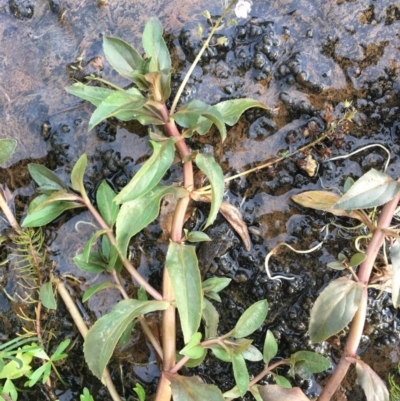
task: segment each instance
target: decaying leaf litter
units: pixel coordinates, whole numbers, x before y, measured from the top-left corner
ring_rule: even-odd
[[[310,11],[306,9],[308,2],[296,2],[295,12],[291,15],[294,5],[289,3],[277,10],[272,7],[265,11],[255,4],[255,15],[269,15],[266,19],[259,19],[258,23],[271,20],[273,35],[280,40],[277,60],[271,64],[272,73],[265,79],[259,76],[264,73],[255,67],[251,58],[257,43],[257,35],[237,39],[237,48],[244,51],[245,59],[239,53],[233,56],[241,59],[226,78],[227,65],[223,57],[214,63],[210,61],[188,87],[188,99],[195,90],[205,95],[203,100],[212,102],[229,95],[240,96],[260,91],[259,98],[273,108],[280,106],[276,116],[261,116],[251,113],[232,131],[224,145],[229,149],[224,157],[219,144],[214,149],[228,171],[236,172],[254,162],[262,161],[282,150],[287,149],[293,135],[301,144],[303,131],[318,114],[315,110],[324,110],[323,102],[330,102],[334,105],[346,99],[352,99],[359,112],[359,127],[352,125],[343,140],[343,148],[335,151],[347,153],[367,143],[381,142],[391,149],[393,159],[388,171],[395,178],[399,173],[395,158],[398,151],[398,122],[396,118],[398,70],[398,53],[390,49],[397,47],[393,32],[398,23],[392,5],[375,5],[374,12],[369,12],[369,2],[339,4],[329,10],[327,4],[315,7],[323,13],[331,12],[332,25],[326,28],[319,27],[317,18],[312,23],[305,18]],[[212,270],[234,278],[240,278],[248,293],[254,294],[254,300],[265,297],[269,300],[272,316],[278,316],[277,320],[268,322],[276,332],[281,332],[281,347],[304,349],[304,330],[300,324],[307,316],[307,307],[326,281],[325,264],[336,258],[338,252],[346,251],[348,244],[327,243],[314,267],[312,261],[316,255],[306,256],[303,263],[296,264],[291,253],[281,255],[274,269],[299,276],[294,282],[268,282],[258,270],[265,253],[281,240],[290,241],[304,249],[320,239],[317,227],[323,226],[327,217],[297,209],[289,200],[289,196],[296,192],[295,188],[312,189],[340,186],[347,175],[352,175],[356,178],[371,167],[381,168],[385,161],[385,153],[376,150],[334,163],[321,163],[318,173],[321,181],[303,174],[292,160],[231,184],[225,196],[236,202],[252,232],[253,251],[249,254],[243,251],[240,241],[234,241],[224,255],[218,255]],[[32,90],[21,110],[27,110],[23,117],[11,111],[24,100],[16,98],[2,109],[11,115],[11,121],[20,116],[18,126],[22,132],[27,126],[38,134],[42,124],[50,119],[52,127],[47,143],[37,136],[25,135],[39,144],[46,143],[47,149],[43,154],[43,146],[34,147],[40,158],[50,151],[47,161],[61,173],[76,160],[77,147],[86,144],[92,151],[94,166],[91,179],[95,183],[100,177],[109,177],[116,187],[125,174],[123,159],[129,153],[124,149],[118,149],[117,139],[110,158],[108,138],[128,134],[122,128],[106,127],[93,138],[86,137],[86,124],[79,121],[82,111],[78,108],[67,113],[54,114],[65,107],[65,94],[58,110],[51,110],[60,100],[46,104],[51,97],[62,99],[55,92],[45,97],[46,87]],[[377,345],[397,341],[396,321],[388,299],[384,297],[372,302],[371,325],[381,326],[370,335]],[[161,262],[150,253],[156,240],[157,232],[142,234],[136,241],[147,253],[133,255],[144,267],[151,266],[155,276]],[[246,307],[245,300],[239,292],[224,302],[226,319],[235,321]],[[296,79],[295,65],[303,67],[310,77],[319,79],[328,85],[327,91],[320,94],[311,93],[315,88],[311,81]],[[19,26],[30,25],[35,20],[19,21],[6,13],[0,17],[12,26],[3,37],[12,38]],[[359,43],[362,29],[378,34],[368,39],[367,47],[355,46],[359,51],[353,56],[350,43]],[[27,183],[26,177],[4,171],[5,181],[24,187]],[[191,50],[182,34],[178,40],[189,58]],[[143,133],[137,132],[131,135],[140,145],[147,141]],[[352,23],[356,34],[343,33],[343,26]],[[30,76],[15,63],[15,76]],[[323,50],[316,55],[306,50],[316,44]],[[64,271],[74,272],[72,264],[61,261]],[[119,8],[109,8],[112,17],[123,11],[124,5]],[[74,19],[73,8],[71,21],[81,24],[79,18],[90,20],[90,14]],[[33,16],[52,16],[48,8]],[[66,83],[63,67],[65,63],[59,66],[61,80]],[[285,43],[286,25],[291,27],[289,39]],[[77,54],[74,47],[67,60],[72,61]],[[127,163],[128,175],[136,165]],[[287,65],[290,73],[285,75],[283,65]],[[67,31],[70,36],[79,37],[78,33]],[[250,25],[246,28],[256,30],[257,24]],[[99,13],[107,14],[107,10],[95,9]],[[343,23],[334,25],[338,16]],[[323,76],[322,69],[327,69],[327,77]],[[293,296],[293,301],[287,302],[287,296]],[[39,106],[39,119],[34,111]],[[217,87],[216,91],[209,91],[210,86]],[[14,79],[16,89],[20,80]],[[56,242],[54,250],[62,247]],[[379,311],[381,316],[374,316],[375,311]],[[304,263],[310,270],[304,272]],[[57,27],[62,34],[65,28]],[[22,197],[30,193],[22,191]],[[82,119],[87,122],[87,113]],[[168,15],[166,10],[160,17]],[[242,149],[248,150],[245,156]],[[255,140],[259,146],[253,146]],[[121,152],[120,158],[115,154]]]

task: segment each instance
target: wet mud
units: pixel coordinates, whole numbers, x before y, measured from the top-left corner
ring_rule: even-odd
[[[254,1],[250,18],[219,32],[186,86],[181,102],[185,103],[194,98],[213,104],[221,100],[252,97],[268,105],[271,111],[249,110],[229,132],[226,140],[222,145],[216,132],[189,140],[191,147],[213,153],[229,176],[253,167],[287,150],[293,151],[326,130],[330,119],[343,116],[345,100],[351,101],[357,110],[354,121],[344,125],[319,147],[229,183],[224,198],[239,208],[250,231],[252,246],[247,252],[240,239],[221,216],[207,232],[214,240],[211,248],[205,244],[198,247],[203,276],[217,275],[232,278],[232,284],[222,292],[222,304],[214,303],[221,315],[220,334],[230,330],[245,309],[256,300],[268,299],[270,310],[266,322],[253,337],[255,346],[262,348],[266,330],[271,329],[279,343],[279,358],[300,350],[315,350],[337,362],[345,339],[345,331],[321,344],[311,344],[307,332],[309,313],[316,298],[329,281],[343,274],[326,267],[340,252],[350,256],[354,253],[354,236],[333,227],[327,236],[322,229],[335,219],[330,215],[302,208],[291,201],[291,196],[303,191],[324,188],[342,190],[346,177],[358,178],[371,168],[382,169],[388,157],[381,147],[375,146],[347,158],[329,161],[331,157],[348,154],[367,145],[380,144],[390,151],[390,161],[387,173],[396,179],[400,176],[400,7],[395,1],[355,1],[285,0],[278,3]],[[94,108],[63,91],[71,82],[69,66],[81,55],[87,68],[93,68],[92,59],[103,56],[101,42],[103,35],[117,36],[140,48],[140,35],[149,16],[157,16],[162,22],[175,69],[172,86],[175,91],[202,44],[196,26],[202,23],[204,38],[210,26],[200,14],[206,8],[216,17],[219,10],[205,1],[127,1],[111,2],[0,0],[0,138],[17,138],[19,147],[13,157],[0,172],[0,182],[14,191],[17,216],[21,218],[35,190],[26,168],[28,162],[43,162],[67,182],[74,163],[83,152],[87,152],[90,161],[85,184],[91,197],[103,178],[118,192],[149,156],[147,131],[139,125],[110,120],[88,133],[86,125]],[[386,380],[389,373],[395,373],[399,361],[400,319],[389,294],[370,289],[366,328],[360,350],[361,356]],[[45,233],[53,268],[57,273],[75,275],[81,281],[67,280],[70,290],[77,300],[90,285],[107,280],[107,276],[95,276],[79,271],[72,261],[94,229],[89,213],[78,213],[62,216]],[[58,311],[46,314],[47,328],[59,338],[71,338],[74,342],[69,361],[58,369],[69,387],[56,387],[60,401],[76,400],[83,386],[89,387],[96,401],[109,400],[107,393],[85,367],[81,357],[82,342],[60,301]],[[151,395],[155,389],[158,376],[154,352],[136,329],[125,348],[118,351],[110,366],[113,378],[121,394],[133,400],[131,388],[139,381]],[[160,285],[167,243],[161,229],[155,222],[134,238],[130,246],[131,258],[141,273],[156,286]],[[225,390],[233,386],[231,367],[208,357],[201,368],[188,371]],[[19,308],[0,291],[0,335],[5,341],[22,330],[23,323],[17,316]],[[81,308],[91,322],[108,311],[120,298],[116,291],[108,290],[95,295]],[[309,249],[324,239],[324,246],[313,254],[298,255],[285,248],[271,259],[271,275],[285,275],[293,281],[269,280],[264,269],[264,256],[280,242],[287,242],[297,249]],[[317,396],[327,376],[325,372],[309,380],[294,379],[291,384],[300,386],[310,398]],[[365,396],[354,385],[354,374],[342,385],[336,400],[363,401]],[[9,266],[1,266],[1,286],[10,292],[17,284]],[[199,204],[188,225],[200,228],[208,211],[206,205]],[[121,86],[128,84],[104,62],[103,76]],[[48,399],[44,392],[34,389],[21,395],[22,400]],[[180,179],[180,169],[174,165],[167,180]],[[129,277],[124,277],[128,292],[134,295],[136,290]],[[255,375],[260,369],[260,363],[250,363],[250,372]],[[217,45],[218,36],[227,36],[226,45]],[[305,165],[308,156],[317,162],[313,167]],[[349,226],[351,222],[337,218],[338,223]],[[1,257],[6,257],[10,250],[4,246]],[[273,377],[266,377],[265,382],[273,382]]]

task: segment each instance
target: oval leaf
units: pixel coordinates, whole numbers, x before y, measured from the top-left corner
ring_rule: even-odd
[[[203,293],[201,283],[200,271],[198,267],[198,262],[195,247],[179,244],[174,242],[170,242],[166,258],[166,265],[174,291],[175,296],[185,343],[187,344],[198,329],[200,324],[203,306]]]
[[[191,231],[193,232],[189,232],[186,236],[187,241],[192,242],[204,242],[211,241],[211,239],[206,233],[199,231]]]
[[[162,34],[163,34],[163,29],[161,24],[156,18],[152,18],[146,25],[142,38],[143,46],[147,56],[150,60],[150,71],[154,72],[171,69],[171,61],[167,46],[164,41]]]
[[[112,227],[115,223],[118,215],[119,209],[118,205],[113,201],[115,197],[115,193],[112,189],[107,183],[106,181],[102,181],[96,193],[96,198],[97,206],[101,215],[109,227]]]
[[[75,164],[71,173],[71,180],[72,188],[76,191],[81,193],[81,195],[86,195],[86,193],[83,182],[84,174],[86,169],[87,163],[87,156],[86,154],[82,154]]]
[[[264,385],[259,387],[259,392],[261,396],[263,401],[309,401],[309,398],[303,393],[301,389],[297,387],[288,389],[289,388],[284,388],[277,385]]]
[[[212,156],[198,153],[196,157],[196,163],[200,170],[206,175],[210,182],[212,194],[211,207],[209,215],[206,224],[204,228],[206,228],[213,223],[217,216],[220,206],[222,202],[224,191],[224,178],[223,173],[221,168]]]
[[[0,164],[2,164],[6,162],[11,156],[14,152],[16,148],[18,142],[14,139],[0,139]]]
[[[101,317],[93,326],[89,331],[84,342],[84,353],[86,361],[93,374],[101,380],[106,366],[113,353],[114,349],[123,333],[131,322],[140,316],[151,312],[168,309],[170,303],[165,301],[141,301],[133,299],[121,301],[113,308],[111,312]]]
[[[56,203],[51,204],[37,211],[34,211],[26,216],[22,224],[22,227],[39,227],[47,224],[54,220],[61,215],[64,211],[84,206],[80,203],[61,201]]]
[[[318,373],[326,370],[330,368],[331,364],[329,360],[322,356],[314,352],[308,351],[299,351],[292,355],[290,360],[291,364],[295,364],[299,363],[303,365],[307,368],[309,372],[314,373]]]
[[[67,92],[75,96],[88,101],[97,107],[104,100],[116,91],[106,88],[94,86],[85,85],[80,82],[78,82],[73,85],[65,88]]]
[[[241,397],[247,392],[250,380],[245,360],[242,354],[239,354],[234,352],[232,356],[232,360],[234,376],[236,384],[239,390]]]
[[[267,106],[253,99],[247,98],[243,98],[241,99],[236,99],[224,101],[217,104],[213,106],[220,113],[223,118],[225,124],[231,126],[235,125],[245,110],[252,108],[258,108],[269,109]]]
[[[363,389],[367,399],[367,401],[389,401],[390,398],[388,390],[385,384],[381,378],[373,371],[369,365],[358,359],[353,359],[356,365],[357,377],[357,382]]]
[[[310,323],[309,332],[311,340],[314,343],[323,341],[342,330],[352,319],[360,304],[364,285],[361,283],[350,280],[346,277],[342,277],[333,281],[325,288],[317,299],[312,309]]]
[[[249,361],[256,362],[263,360],[263,356],[261,353],[255,346],[251,345],[248,348],[241,353],[245,359]]]
[[[107,281],[103,283],[95,285],[91,287],[85,291],[82,297],[82,302],[86,302],[91,296],[98,292],[108,288],[117,288],[119,287],[115,284]]]
[[[130,239],[155,219],[159,213],[161,199],[166,195],[170,193],[179,196],[187,195],[187,191],[181,188],[158,185],[149,192],[137,199],[124,203],[121,208],[116,221],[116,235],[117,247],[121,255],[126,255],[127,249]]]
[[[298,194],[292,196],[292,200],[302,206],[331,213],[337,216],[345,216],[357,219],[365,223],[365,217],[357,211],[348,212],[344,210],[338,209],[334,205],[340,200],[340,196],[331,192],[327,191],[309,191]]]
[[[118,38],[112,37],[103,37],[103,47],[104,53],[110,65],[122,76],[132,81],[133,75],[135,73],[141,73],[145,72],[143,69],[145,62],[138,52],[134,48],[124,41]]]
[[[251,334],[260,327],[263,323],[267,315],[268,311],[268,303],[266,300],[262,300],[255,303],[248,308],[243,314],[240,318],[232,332],[232,336],[236,338],[242,338],[247,336]]]
[[[132,88],[126,91],[118,91],[113,93],[100,103],[98,107],[92,115],[89,122],[89,131],[102,121],[110,117],[116,117],[124,121],[135,119],[136,114],[135,111],[141,109],[148,100],[136,89]]]
[[[392,298],[393,304],[397,309],[400,305],[400,243],[398,239],[390,248],[390,255],[392,267]]]
[[[204,306],[202,310],[202,319],[204,320],[205,338],[208,339],[217,337],[218,331],[217,332],[219,321],[219,315],[216,309],[212,303],[208,299],[204,298],[203,300]]]
[[[131,180],[115,198],[115,202],[119,204],[136,199],[148,192],[156,186],[173,162],[175,147],[173,139],[169,139],[161,144],[150,140],[150,144],[154,150],[153,154],[143,165]]]
[[[176,375],[171,375],[167,373],[164,373],[167,378],[171,383],[171,386],[173,398],[174,401],[224,401],[221,391],[215,385],[207,384],[203,383],[200,377],[196,376],[189,377],[185,376]]]
[[[42,303],[46,308],[55,310],[57,307],[56,301],[54,295],[52,283],[50,281],[40,286],[39,298]]]
[[[400,192],[400,183],[394,180],[388,175],[380,172],[374,169],[371,169],[352,185],[350,189],[340,199],[334,206],[335,209],[349,210],[370,208],[382,205],[394,198]]]
[[[31,163],[27,165],[31,176],[39,186],[39,190],[43,192],[46,191],[62,190],[63,189],[68,190],[68,186],[53,172],[44,166],[39,164]]]
[[[263,359],[265,364],[268,365],[271,359],[275,357],[278,351],[278,345],[271,331],[267,329],[267,331],[264,343],[263,352]]]
[[[355,253],[351,258],[349,264],[350,267],[355,267],[359,265],[366,259],[367,255],[364,253]]]

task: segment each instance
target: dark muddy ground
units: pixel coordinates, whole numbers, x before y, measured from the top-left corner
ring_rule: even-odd
[[[246,252],[239,238],[221,217],[209,230],[213,248],[203,244],[199,251],[200,262],[208,268],[208,274],[231,277],[234,281],[222,295],[220,332],[231,329],[243,310],[259,299],[269,299],[270,311],[266,322],[254,337],[254,344],[261,347],[266,330],[271,329],[279,342],[279,355],[285,357],[296,350],[313,349],[337,361],[344,334],[320,345],[311,345],[307,333],[310,309],[319,292],[333,278],[341,274],[325,267],[340,252],[351,255],[354,251],[352,238],[335,229],[329,235],[323,247],[312,254],[299,256],[286,249],[272,260],[272,272],[296,277],[294,281],[270,281],[263,270],[265,256],[277,243],[284,241],[299,249],[309,249],[324,237],[320,229],[332,220],[332,216],[303,209],[290,200],[290,196],[305,190],[326,188],[341,189],[347,175],[356,179],[371,168],[382,169],[387,157],[382,148],[374,147],[346,159],[329,162],[323,158],[348,154],[368,144],[381,144],[391,152],[388,174],[397,179],[400,174],[400,63],[400,8],[393,0],[315,1],[310,0],[270,2],[254,0],[250,18],[222,32],[229,38],[227,47],[213,46],[197,68],[184,93],[183,103],[195,97],[212,104],[222,100],[249,96],[265,102],[275,113],[250,111],[229,132],[227,141],[221,144],[216,133],[191,140],[192,149],[204,148],[216,155],[228,176],[248,169],[286,149],[294,150],[309,140],[304,137],[305,128],[316,136],[325,130],[327,109],[337,116],[342,114],[344,100],[352,101],[358,112],[354,122],[344,127],[335,138],[312,152],[320,167],[312,177],[302,167],[303,155],[231,183],[225,198],[239,207],[251,231],[252,249]],[[87,61],[102,54],[101,35],[114,35],[140,47],[140,34],[149,16],[157,16],[162,21],[174,62],[176,87],[200,46],[195,30],[199,21],[208,30],[200,11],[208,9],[216,16],[219,10],[204,1],[111,1],[105,7],[83,1],[0,0],[0,111],[1,115],[0,138],[14,137],[19,141],[17,152],[0,174],[1,183],[7,185],[16,195],[16,207],[19,217],[24,213],[24,206],[35,191],[25,167],[29,161],[42,162],[66,180],[73,164],[82,152],[86,152],[91,160],[86,187],[93,190],[104,177],[116,189],[120,189],[150,153],[146,131],[138,125],[124,125],[112,120],[88,134],[87,123],[93,108],[63,91],[71,82],[66,67],[81,55]],[[400,321],[389,294],[371,290],[367,324],[362,344],[362,357],[386,380],[389,373],[395,373],[399,358]],[[81,277],[84,283],[79,286],[68,280],[77,299],[90,284],[108,279],[84,274],[73,265],[72,258],[82,247],[93,227],[78,222],[90,222],[90,215],[62,216],[47,234],[56,271]],[[75,342],[70,361],[59,368],[69,387],[58,386],[57,393],[62,401],[76,400],[83,386],[88,386],[97,401],[108,400],[107,394],[85,368],[81,356],[81,340],[60,303],[58,312],[46,314],[46,326],[60,338],[72,338]],[[135,332],[126,350],[119,351],[110,366],[121,395],[133,400],[131,389],[136,381],[144,385],[149,394],[154,391],[158,374],[153,351],[144,342],[140,334]],[[133,260],[141,272],[157,285],[167,247],[159,227],[154,224],[134,239],[131,248]],[[21,322],[16,316],[20,305],[13,304],[0,293],[0,331],[5,340],[21,330]],[[210,358],[196,374],[226,390],[232,386],[232,375],[229,367]],[[92,298],[84,308],[90,320],[102,316],[120,297],[110,290]],[[351,377],[340,390],[336,400],[362,401],[364,397]],[[311,397],[318,394],[326,375],[319,375],[316,380],[306,381],[294,380]],[[2,266],[2,286],[11,294],[16,286],[11,267]],[[105,62],[103,76],[123,86],[128,83],[116,76]],[[24,400],[49,399],[40,389],[20,396]],[[200,207],[192,223],[198,224],[205,209]],[[254,373],[261,367],[254,363],[250,371]],[[214,254],[212,262],[201,257]],[[134,286],[127,281],[127,286],[133,294]],[[174,170],[170,178],[180,177]]]

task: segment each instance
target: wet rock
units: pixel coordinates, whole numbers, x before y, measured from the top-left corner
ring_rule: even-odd
[[[10,10],[12,14],[13,14],[15,18],[22,19],[26,18],[28,19],[32,18],[36,4],[36,0],[10,0],[9,3]]]

